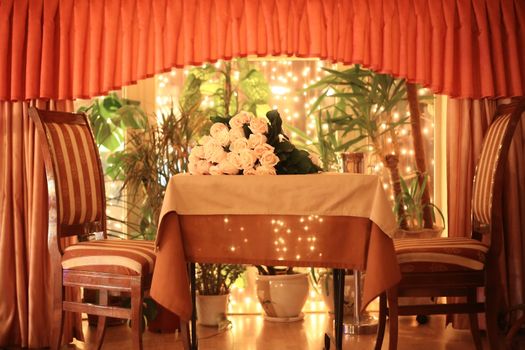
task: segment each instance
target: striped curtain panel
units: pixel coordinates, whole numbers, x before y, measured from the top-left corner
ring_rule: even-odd
[[[430,88],[436,93],[465,98],[475,98],[525,95],[525,2],[521,0],[197,0],[96,0],[0,0],[0,100],[22,100],[40,98],[64,99],[85,98],[102,94],[172,68],[246,55],[282,55],[304,57],[317,57],[345,63],[360,63],[375,70],[407,78]]]

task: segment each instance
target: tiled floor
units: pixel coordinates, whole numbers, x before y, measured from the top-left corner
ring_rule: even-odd
[[[276,323],[265,321],[263,317],[258,315],[243,315],[229,316],[232,323],[231,329],[219,333],[216,328],[199,327],[199,349],[208,350],[319,350],[323,348],[324,333],[332,321],[328,313],[307,313],[303,321],[290,323]],[[418,325],[414,317],[401,317],[400,322],[400,333],[398,349],[451,350],[462,350],[475,349],[469,331],[452,329],[450,326],[445,328],[443,316],[433,316],[427,325]],[[126,325],[108,328],[103,349],[117,349],[122,350],[131,349],[130,329]],[[182,349],[181,341],[173,334],[157,334],[144,332],[144,349],[171,349],[178,350]],[[367,336],[345,336],[344,349],[374,349],[375,335]],[[86,343],[76,342],[67,348],[74,349],[93,349],[92,339],[95,328],[90,328],[85,324]],[[388,349],[388,328],[383,348]],[[485,349],[489,348],[484,338]]]

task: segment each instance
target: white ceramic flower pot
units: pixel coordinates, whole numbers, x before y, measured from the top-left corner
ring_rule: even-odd
[[[197,302],[196,306],[197,312],[197,319],[199,324],[206,326],[217,326],[226,316],[229,293],[222,295],[197,295]]]
[[[308,276],[305,272],[300,274],[282,275],[259,275],[256,280],[257,294],[259,300],[269,320],[277,318],[290,321],[298,320],[302,319],[301,314],[302,309],[308,297],[309,285]]]
[[[323,300],[327,308],[328,312],[334,313],[334,293],[333,278],[331,274],[326,274],[320,277],[319,284],[321,287],[321,291]],[[354,277],[353,275],[345,275],[344,300],[344,313],[345,315],[349,314],[353,315],[354,301],[355,294]]]

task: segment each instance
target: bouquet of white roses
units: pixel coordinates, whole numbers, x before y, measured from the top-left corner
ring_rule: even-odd
[[[231,175],[240,174],[248,175],[285,174],[299,174],[316,173],[321,170],[318,163],[318,158],[305,151],[297,149],[282,132],[282,121],[277,111],[271,111],[266,114],[267,119],[255,117],[251,112],[243,111],[232,117],[213,117],[209,136],[204,136],[190,152],[188,169],[191,174],[207,174],[216,175],[227,174]]]

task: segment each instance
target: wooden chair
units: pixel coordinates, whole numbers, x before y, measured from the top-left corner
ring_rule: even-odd
[[[63,322],[63,313],[67,311],[98,315],[96,339],[97,349],[101,348],[105,330],[106,316],[131,320],[133,349],[142,349],[142,310],[143,294],[149,287],[155,262],[154,243],[149,241],[107,239],[104,180],[99,154],[86,116],[81,114],[47,111],[30,108],[29,113],[35,124],[41,140],[47,179],[49,216],[48,235],[48,248],[51,259],[51,278],[53,298],[52,319],[51,348],[58,349],[61,345]],[[81,287],[99,291],[99,305],[65,300],[64,287]],[[108,292],[128,292],[131,296],[131,308],[108,306]],[[61,238],[77,235],[78,243],[69,246],[64,249],[61,244]],[[96,231],[102,239],[89,240]]]
[[[389,349],[397,349],[398,327],[398,315],[456,314],[461,313],[469,314],[470,326],[476,349],[483,349],[477,319],[477,313],[485,312],[489,339],[491,349],[500,349],[502,345],[497,322],[499,305],[503,298],[498,277],[497,261],[502,247],[502,191],[505,162],[514,132],[522,114],[525,110],[525,99],[499,107],[484,140],[480,158],[477,165],[472,198],[472,231],[470,237],[456,237],[425,239],[399,239],[394,242],[402,274],[401,282],[380,298],[379,328],[376,349],[380,349],[383,341],[387,312],[390,320],[390,333]],[[416,297],[465,297],[467,301],[448,304],[414,305],[398,306],[398,297]],[[477,290],[480,286],[484,288],[486,302],[477,302]]]

